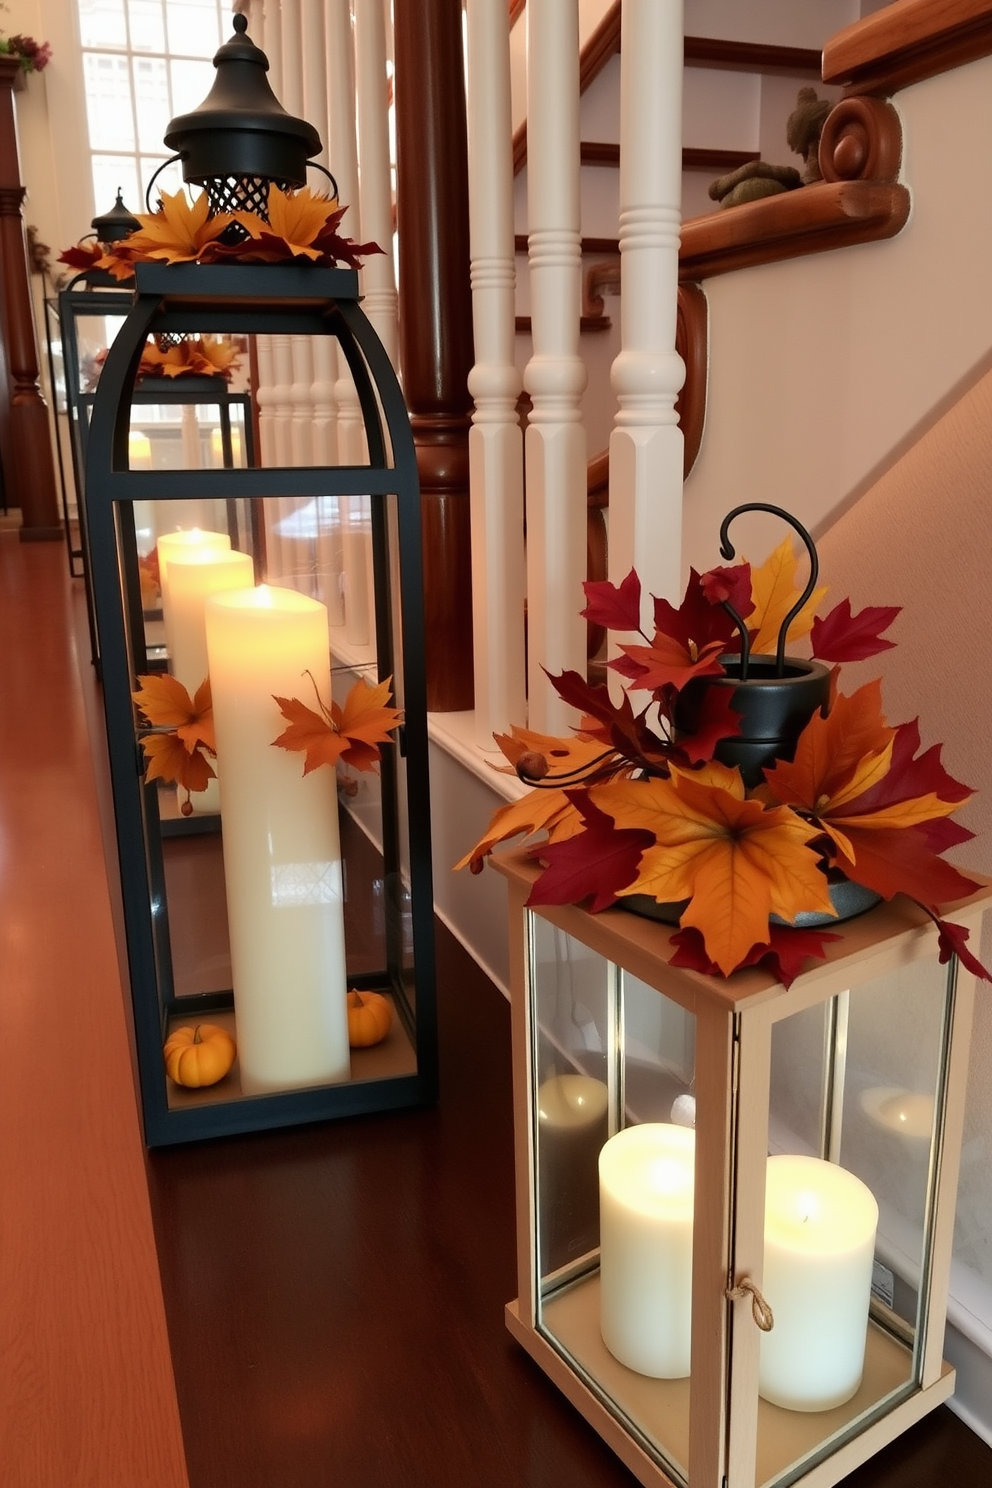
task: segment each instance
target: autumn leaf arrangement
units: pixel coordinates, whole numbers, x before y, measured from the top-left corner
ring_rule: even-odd
[[[140,740],[145,760],[145,781],[174,783],[186,794],[180,810],[186,817],[192,813],[191,793],[204,791],[215,776],[216,747],[209,677],[204,680],[191,699],[187,688],[168,672],[139,675],[137,690],[131,694],[141,719]],[[274,728],[280,715],[289,726],[271,742],[274,746],[305,754],[304,776],[322,764],[335,768],[339,763],[364,772],[375,771],[381,759],[381,744],[388,742],[402,720],[400,712],[389,706],[391,677],[373,685],[359,677],[341,704],[322,702],[312,675],[308,673],[317,707],[312,709],[297,698],[274,697]]]
[[[122,283],[132,281],[136,262],[153,262],[198,264],[308,262],[324,266],[342,265],[361,269],[364,258],[384,251],[373,242],[359,244],[337,231],[348,208],[307,188],[284,191],[273,183],[269,188],[267,207],[268,220],[249,210],[211,214],[208,195],[202,192],[191,204],[183,192],[162,193],[160,210],[152,214],[136,214],[138,229],[125,238],[108,245],[84,240],[62,253],[57,260],[79,271],[103,270]]]
[[[966,945],[969,931],[942,918],[940,908],[979,887],[940,855],[974,835],[950,817],[972,794],[943,768],[940,744],[922,751],[918,721],[890,725],[884,716],[878,679],[845,693],[839,664],[869,658],[894,646],[883,635],[899,612],[897,607],[869,607],[854,615],[846,598],[820,617],[816,612],[828,591],[815,588],[816,558],[811,540],[788,514],[766,507],[789,521],[803,536],[812,559],[810,581],[801,594],[796,584],[797,558],[789,536],[758,569],[744,562],[691,574],[680,607],[653,598],[653,634],[641,629],[641,583],[633,569],[622,583],[587,582],[584,618],[617,636],[616,656],[607,665],[624,680],[620,699],[571,670],[549,678],[560,697],[581,715],[572,737],[554,737],[519,728],[493,736],[512,770],[533,787],[524,797],[497,810],[485,835],[458,865],[479,873],[496,844],[521,836],[543,868],[530,891],[530,905],[583,904],[594,913],[616,905],[650,910],[675,923],[673,964],[725,977],[746,966],[766,964],[786,985],[837,936],[827,927],[836,913],[830,886],[841,881],[864,887],[868,903],[902,894],[917,902],[938,925],[940,961],[955,953],[976,976],[992,979]],[[754,772],[732,762],[741,728],[741,682],[758,661],[790,662],[783,647],[805,638],[824,681],[824,703],[815,707],[790,749],[780,749]],[[741,507],[724,519],[722,556],[735,557],[725,531]]]
[[[241,350],[237,343],[226,337],[185,337],[176,343],[161,346],[150,337],[142,351],[137,373],[137,381],[150,377],[172,379],[193,376],[219,377],[229,384],[240,362]],[[88,359],[84,367],[84,386],[86,391],[94,391],[107,355],[107,349],[103,348]]]

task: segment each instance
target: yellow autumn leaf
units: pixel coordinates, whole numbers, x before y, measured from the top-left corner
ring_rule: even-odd
[[[754,654],[775,654],[782,622],[802,593],[802,587],[795,582],[798,562],[791,538],[786,537],[763,564],[752,570],[752,595],[754,609],[747,619],[748,629],[752,636],[751,649]],[[788,639],[793,642],[809,632],[818,606],[827,592],[826,586],[815,588],[807,602],[789,626]]]
[[[637,878],[619,894],[647,894],[662,902],[690,901],[680,920],[683,927],[693,925],[703,934],[708,957],[728,976],[755,946],[767,940],[769,916],[774,913],[791,922],[805,909],[833,913],[818,854],[808,846],[819,830],[785,807],[764,808],[759,801],[746,799],[737,772],[712,771],[707,779],[697,778],[694,772],[674,770],[670,779],[616,783],[590,789],[593,803],[613,818],[617,827],[643,827],[655,833],[656,844],[643,852]]]
[[[206,193],[202,193],[191,206],[183,191],[172,194],[162,192],[162,209],[154,214],[136,214],[140,229],[125,239],[128,255],[139,259],[143,257],[170,262],[194,261],[206,244],[212,242],[221,236],[234,219],[231,214],[223,213],[209,217],[210,204]]]
[[[517,836],[529,837],[542,830],[547,832],[549,841],[554,842],[562,841],[584,830],[583,819],[564,791],[535,789],[519,800],[497,809],[492,818],[487,832],[471,850],[455,866],[455,871],[469,865],[474,873],[481,871],[485,857],[489,855],[496,844]]]
[[[312,247],[314,240],[325,226],[331,213],[337,210],[337,201],[321,196],[316,196],[306,187],[294,192],[283,192],[276,184],[270,186],[267,208],[268,224],[253,213],[238,213],[238,220],[252,238],[259,240],[267,236],[272,236],[283,240],[294,254],[318,260],[322,255],[322,250]]]

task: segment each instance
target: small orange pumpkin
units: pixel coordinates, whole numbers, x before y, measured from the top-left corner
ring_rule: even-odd
[[[167,1074],[177,1084],[190,1088],[209,1086],[218,1082],[230,1071],[236,1056],[236,1042],[225,1029],[217,1025],[202,1023],[194,1027],[184,1026],[174,1030],[164,1045],[164,1055]]]
[[[353,990],[347,993],[347,1011],[350,1047],[368,1047],[381,1042],[389,1032],[393,1021],[393,1007],[390,999],[382,994],[374,992],[362,992]]]

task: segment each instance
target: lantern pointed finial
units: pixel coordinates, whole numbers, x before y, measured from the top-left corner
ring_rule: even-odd
[[[274,182],[284,189],[304,185],[308,159],[318,154],[323,146],[316,129],[304,120],[288,114],[275,96],[266,77],[269,65],[266,55],[247,35],[247,18],[240,12],[233,16],[234,35],[220,47],[213,58],[216,74],[211,91],[197,109],[171,120],[164,138],[165,145],[175,151],[181,163],[184,181],[205,188],[214,211],[250,210],[265,218],[269,184]]]

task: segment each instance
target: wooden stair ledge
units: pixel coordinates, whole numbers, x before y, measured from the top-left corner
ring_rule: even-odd
[[[693,281],[744,268],[895,236],[907,222],[911,199],[908,189],[898,183],[870,181],[823,182],[686,221],[683,225],[679,267],[680,280]]]

